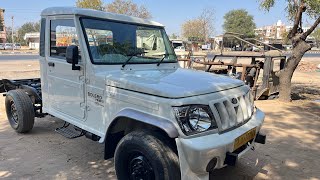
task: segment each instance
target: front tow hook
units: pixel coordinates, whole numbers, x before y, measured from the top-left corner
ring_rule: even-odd
[[[260,131],[256,136],[255,141],[256,143],[265,144],[266,142],[266,135],[265,134],[261,134]]]

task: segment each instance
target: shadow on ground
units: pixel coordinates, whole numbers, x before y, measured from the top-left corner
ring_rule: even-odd
[[[316,100],[320,100],[320,91],[319,87],[314,85],[315,86],[306,86],[305,84],[301,84],[297,83],[298,84],[294,84],[292,88],[292,99],[295,100],[309,100],[313,101]]]
[[[277,101],[271,101],[267,102],[263,101],[257,103],[260,108],[266,112],[267,117],[262,130],[267,133],[267,145],[257,145],[255,152],[250,152],[242,158],[240,160],[236,167],[229,167],[216,171],[211,175],[211,179],[295,179],[316,179],[320,177],[318,167],[320,167],[320,163],[317,159],[320,155],[320,134],[319,130],[320,126],[320,104],[311,102],[294,102],[290,104],[282,104]]]
[[[305,102],[294,102],[290,104],[282,104],[276,101],[258,101],[257,104],[267,115],[263,129],[268,134],[267,145],[257,145],[256,151],[250,151],[242,157],[236,167],[228,167],[218,170],[211,174],[211,179],[233,179],[238,180],[245,179],[291,179],[315,179],[320,177],[318,169],[320,163],[317,159],[320,155],[320,136],[319,132],[320,124],[320,108],[319,103]],[[11,179],[116,179],[113,164],[113,160],[103,160],[104,145],[89,140],[83,137],[72,140],[67,139],[54,132],[55,128],[59,127],[63,124],[61,120],[55,118],[49,117],[42,119],[36,119],[35,127],[31,133],[23,135],[15,133],[8,124],[6,118],[1,114],[0,119],[0,178]]]
[[[18,134],[13,131],[6,121],[2,120],[0,122],[1,129],[0,130],[0,178],[11,179],[94,179],[116,179],[113,164],[113,159],[103,161],[104,145],[92,141],[82,137],[72,140],[66,138],[54,132],[54,129],[63,125],[62,121],[56,118],[48,117],[50,118],[36,119],[35,128],[28,134]]]

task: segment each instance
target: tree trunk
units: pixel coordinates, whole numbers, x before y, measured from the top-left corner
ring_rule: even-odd
[[[292,71],[284,71],[280,73],[279,82],[279,100],[283,102],[290,102],[291,100],[291,82],[292,76],[290,72]]]
[[[298,37],[294,37],[295,41],[291,57],[288,58],[286,63],[285,64],[284,69],[281,70],[279,80],[280,81],[279,88],[279,100],[285,102],[290,102],[291,100],[291,82],[293,74],[295,70],[302,58],[305,53],[306,52],[311,49],[311,46],[302,39]]]

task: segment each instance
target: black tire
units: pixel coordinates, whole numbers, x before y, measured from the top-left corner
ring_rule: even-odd
[[[166,139],[162,136],[158,134],[151,132],[135,131],[128,134],[120,140],[117,146],[115,154],[115,168],[118,180],[129,180],[134,179],[153,180],[151,179],[160,180],[181,180],[178,156],[172,149],[168,146],[169,142],[166,143]]]
[[[22,90],[16,89],[18,90],[13,90],[9,91],[6,95],[5,102],[6,111],[9,122],[12,128],[19,133],[24,133],[28,132],[33,128],[35,115],[34,108],[31,100],[29,96]]]

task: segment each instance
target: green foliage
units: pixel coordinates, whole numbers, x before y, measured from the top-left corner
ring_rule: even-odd
[[[16,32],[18,32],[14,35],[16,36],[15,42],[17,43],[21,43],[22,45],[26,45],[27,43],[24,39],[25,34],[28,33],[36,32],[40,32],[40,23],[38,22],[28,22],[24,24],[19,28],[18,28]],[[11,34],[11,31],[10,32]]]
[[[266,10],[269,11],[271,7],[273,7],[275,4],[275,0],[260,0],[260,6],[261,8]]]
[[[303,1],[305,4],[306,9],[306,13],[312,18],[317,18],[320,14],[320,0],[303,0]],[[294,20],[294,18],[302,1],[294,0],[286,0],[287,3],[286,10],[288,14],[287,14],[289,19]],[[268,11],[273,7],[275,6],[278,1],[274,0],[259,0],[260,2],[260,7],[265,10]]]
[[[318,28],[312,33],[312,37],[314,37],[316,42],[317,47],[319,48],[320,46],[320,28]]]
[[[77,0],[76,5],[77,7],[81,8],[85,8],[97,10],[101,10],[105,9],[103,7],[103,2],[100,0]]]
[[[247,11],[243,9],[238,9],[240,10],[232,10],[225,14],[224,18],[224,22],[223,27],[225,32],[230,32],[242,34],[246,37],[255,37],[254,30],[256,28],[256,24],[254,22],[253,16],[248,14],[248,12]]]
[[[114,1],[106,5],[106,6],[105,10],[108,12],[127,15],[129,16],[133,16],[146,19],[150,19],[152,17],[151,14],[145,6],[136,4],[130,0],[114,0]]]
[[[255,37],[254,29],[256,28],[256,24],[254,23],[253,16],[248,14],[247,10],[241,9],[237,9],[239,10],[232,10],[225,14],[223,27],[225,32],[242,34],[243,35],[239,35],[243,38],[250,38]],[[232,47],[236,45],[239,45],[244,46],[242,42],[232,37],[228,37],[224,38],[224,46],[228,47]]]
[[[281,33],[282,43],[284,44],[288,44],[289,42],[288,34],[290,34],[286,31],[285,31]]]
[[[6,27],[6,42],[8,43],[12,43],[12,28],[10,27]]]
[[[305,0],[307,5],[307,13],[312,17],[316,17],[320,15],[320,0]]]

